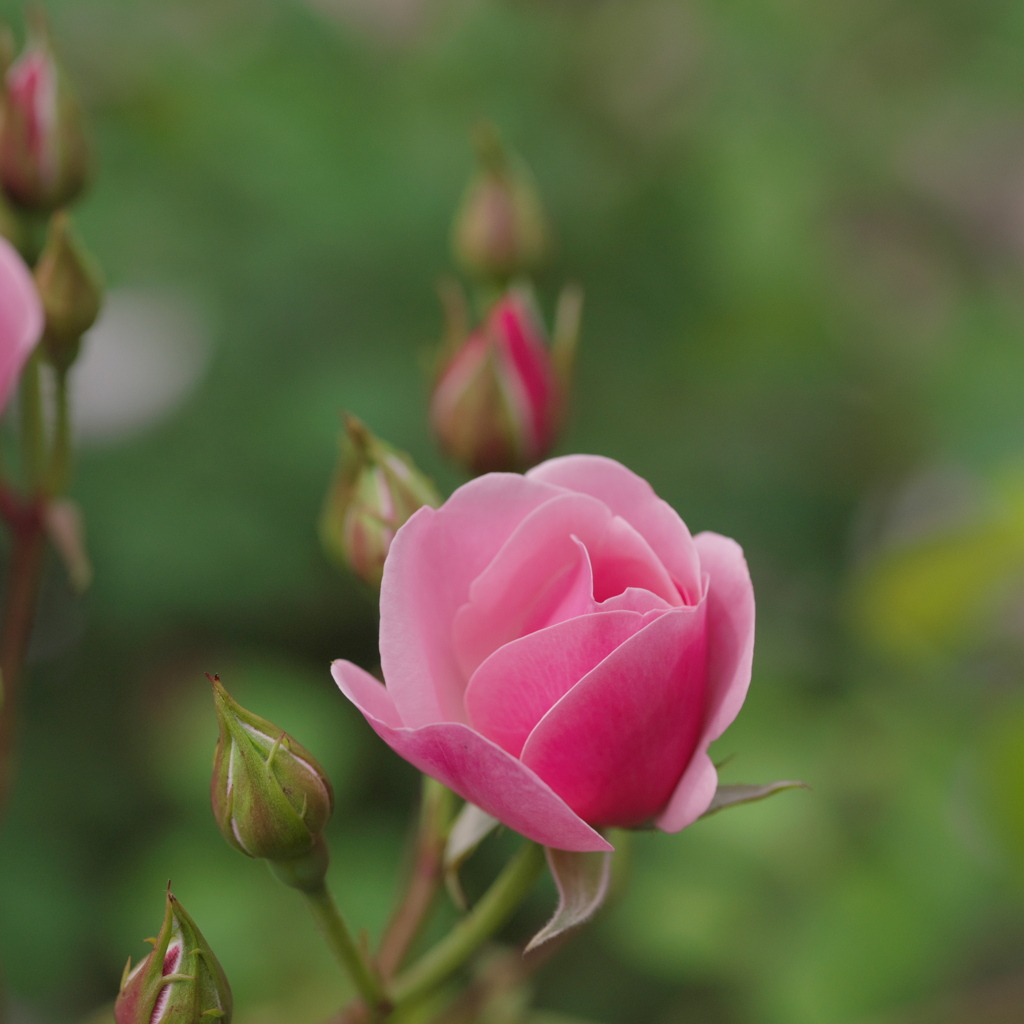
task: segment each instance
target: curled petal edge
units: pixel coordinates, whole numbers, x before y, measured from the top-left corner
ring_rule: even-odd
[[[570,809],[566,802],[524,764],[469,727],[459,722],[440,722],[413,728],[403,726],[390,694],[377,679],[348,661],[338,660],[332,664],[332,674],[341,691],[359,709],[375,732],[400,756],[520,834],[546,846],[576,852],[611,851],[614,847]]]

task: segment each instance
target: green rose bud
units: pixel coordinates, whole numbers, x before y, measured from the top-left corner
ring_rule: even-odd
[[[45,327],[42,339],[42,349],[49,362],[59,370],[67,370],[77,357],[82,336],[95,322],[101,307],[103,290],[99,270],[91,256],[86,252],[72,229],[68,215],[60,210],[51,219],[46,243],[34,272],[37,286],[45,312]]]
[[[241,707],[225,690],[216,676],[211,677],[220,730],[211,785],[212,812],[227,842],[249,857],[267,859],[282,881],[299,889],[314,889],[322,883],[328,864],[328,854],[322,831],[333,810],[333,790],[323,770],[308,751],[278,727]]]
[[[388,550],[397,530],[422,506],[439,507],[441,500],[432,482],[416,468],[410,457],[377,438],[356,417],[348,416],[345,423],[347,436],[343,442],[340,462],[326,500],[320,523],[320,536],[325,550],[331,558],[350,569],[370,586],[379,587]]]
[[[114,1010],[115,1024],[230,1024],[232,1013],[232,995],[222,968],[192,919],[168,889],[164,921],[150,953],[133,969],[129,957]]]
[[[452,245],[456,258],[466,271],[474,276],[502,284],[519,275],[530,273],[543,263],[549,247],[547,222],[531,174],[521,160],[506,152],[495,129],[490,124],[482,124],[474,134],[479,168],[465,192],[453,226]]]

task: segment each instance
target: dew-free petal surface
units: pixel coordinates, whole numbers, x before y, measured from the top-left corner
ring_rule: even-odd
[[[696,606],[648,614],[652,621],[617,648],[559,701],[528,736],[521,759],[556,790],[579,815],[596,826],[631,826],[649,820],[665,806],[692,755],[705,720],[705,603]]]
[[[470,584],[488,565],[520,522],[539,506],[564,492],[516,474],[489,474],[458,488],[440,509],[422,508],[397,532],[384,567],[381,594],[380,654],[383,671],[403,724],[414,727],[432,722],[464,720],[463,693],[467,680],[458,667],[452,645],[452,625],[457,609],[468,599]]]
[[[578,492],[589,494],[605,503],[613,513],[628,521],[647,541],[659,559],[685,593],[689,604],[697,604],[701,593],[701,569],[697,551],[686,525],[672,507],[657,496],[649,483],[616,461],[602,456],[588,455],[570,455],[548,460],[532,469],[526,474],[529,479],[546,482]]]
[[[343,693],[357,706],[373,729],[400,756],[514,830],[535,841],[554,848],[577,851],[612,850],[611,845],[567,806],[566,802],[525,765],[469,727],[458,722],[446,722],[414,728],[403,727],[397,710],[386,688],[370,674],[348,662],[339,660],[332,664],[332,674]]]
[[[466,691],[466,705],[471,725],[517,758],[531,731],[555,703],[614,650],[644,626],[644,616],[632,611],[608,611],[570,619],[522,637],[501,647],[482,663],[474,674]]]
[[[17,382],[25,362],[38,341],[43,329],[43,310],[34,281],[26,265],[12,245],[6,239],[0,238],[0,412],[4,409]]]
[[[459,665],[467,679],[488,655],[504,644],[524,634],[529,626],[555,609],[578,577],[581,543],[589,549],[600,545],[611,521],[611,514],[602,503],[588,496],[558,490],[555,496],[525,517],[487,567],[472,582],[467,603],[457,611],[454,623],[454,639]],[[592,596],[587,594],[579,615],[592,608]]]
[[[714,533],[706,532],[698,535],[695,540],[707,580],[708,694],[705,722],[694,758],[656,824],[666,832],[676,832],[689,825],[707,810],[717,788],[717,773],[706,752],[711,742],[719,737],[736,716],[745,699],[751,676],[754,643],[755,609],[753,589],[743,551],[735,541]]]

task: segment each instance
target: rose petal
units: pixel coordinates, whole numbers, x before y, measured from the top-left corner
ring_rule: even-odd
[[[591,612],[596,608],[595,599],[606,599],[632,587],[651,590],[668,603],[679,605],[682,601],[666,570],[643,537],[620,517],[614,517],[603,503],[587,495],[563,493],[536,509],[515,530],[491,563],[471,585],[469,601],[455,614],[454,643],[460,669],[469,677],[493,651],[520,636],[566,618]],[[579,545],[585,546],[592,567],[581,565]],[[592,578],[592,593],[586,589]]]
[[[564,696],[539,723],[527,739],[520,758],[559,793],[576,813],[596,826],[634,826],[650,819],[665,806],[693,753],[705,716],[705,601],[696,606],[648,614],[649,624],[622,644]]]
[[[645,625],[643,615],[628,611],[610,611],[577,617],[524,636],[501,647],[483,662],[474,674],[466,691],[466,706],[472,726],[517,758],[531,731],[556,702],[613,651]]]
[[[400,725],[401,719],[388,691],[373,676],[347,661],[335,661],[331,671],[342,692],[357,706],[373,729],[400,756],[525,837],[554,848],[578,851],[611,850],[610,844],[580,818],[534,772],[493,743],[461,723],[445,722],[412,729]]]
[[[620,516],[613,516],[603,537],[598,544],[589,548],[594,580],[594,599],[600,602],[620,594],[631,587],[650,591],[675,607],[683,604],[680,594],[665,567],[659,560],[643,536]]]
[[[655,610],[666,610],[672,606],[668,602],[647,590],[631,587],[621,593],[607,599],[597,605],[596,610],[600,611],[623,610],[629,610],[638,612],[642,614]]]
[[[25,362],[38,341],[43,327],[43,315],[42,306],[31,274],[16,250],[6,239],[0,238],[0,412],[5,407],[17,382]]]
[[[706,531],[695,538],[703,571],[707,574],[708,694],[705,724],[694,756],[665,809],[655,822],[665,832],[676,832],[689,825],[708,809],[717,787],[717,773],[706,752],[711,742],[719,737],[736,716],[745,698],[751,675],[754,639],[755,609],[752,583],[742,550],[736,541]]]
[[[610,524],[611,514],[602,503],[588,496],[557,491],[557,495],[525,517],[487,567],[471,584],[468,602],[456,613],[453,631],[454,643],[459,665],[468,679],[486,657],[503,645],[520,636],[531,626],[553,613],[577,579],[580,564],[579,541],[588,548],[599,546]],[[583,613],[593,607],[592,595],[588,599],[578,613]]]
[[[613,513],[625,519],[647,540],[659,560],[663,563],[690,604],[697,604],[701,593],[701,569],[697,550],[687,528],[674,509],[656,495],[649,483],[612,459],[591,455],[571,455],[545,461],[528,472],[526,477],[590,495],[604,502]]]
[[[438,721],[465,721],[462,694],[469,677],[460,672],[453,652],[451,625],[457,609],[468,600],[471,582],[485,569],[520,522],[538,506],[565,492],[515,474],[489,474],[460,487],[440,509],[421,508],[396,534],[385,563],[381,594],[380,654],[389,691],[405,725],[416,726]]]

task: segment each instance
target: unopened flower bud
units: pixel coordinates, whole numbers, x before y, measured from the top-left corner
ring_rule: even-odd
[[[82,111],[52,48],[47,21],[41,8],[33,7],[30,12],[29,38],[24,51],[7,72],[3,122],[0,132],[0,182],[9,199],[17,206],[39,212],[48,212],[72,202],[84,188],[89,172],[89,158]]]
[[[133,969],[129,957],[114,1010],[115,1024],[230,1024],[232,1013],[232,995],[222,968],[195,924],[173,895],[168,890],[164,921],[156,938],[151,940],[154,949]]]
[[[494,127],[485,124],[476,129],[475,138],[479,166],[464,195],[453,226],[452,243],[456,258],[467,272],[478,277],[503,282],[536,269],[544,260],[548,247],[548,230],[543,209],[530,173],[521,160],[505,151]]]
[[[228,843],[249,857],[266,859],[283,870],[297,888],[316,887],[326,874],[328,855],[322,832],[333,810],[333,792],[328,778],[310,753],[280,728],[241,707],[225,690],[216,676],[211,677],[220,730],[211,785],[211,798],[215,820]]]
[[[73,231],[67,213],[58,210],[51,219],[46,244],[34,271],[36,283],[45,311],[45,326],[42,342],[43,351],[50,363],[60,370],[67,369],[77,357],[82,336],[96,321],[102,302],[102,286],[98,268]]]
[[[408,455],[398,451],[374,435],[356,417],[348,416],[339,465],[329,491],[320,522],[320,535],[326,552],[340,564],[345,565],[370,586],[380,586],[385,559],[396,531],[422,506],[439,507],[441,500],[432,482],[418,470]]]
[[[545,329],[530,293],[522,288],[508,291],[491,310],[484,324],[469,336],[442,368],[433,391],[430,407],[430,423],[442,447],[453,460],[475,475],[495,471],[522,471],[542,459],[555,442],[566,399],[568,382],[559,375],[546,339]]]

